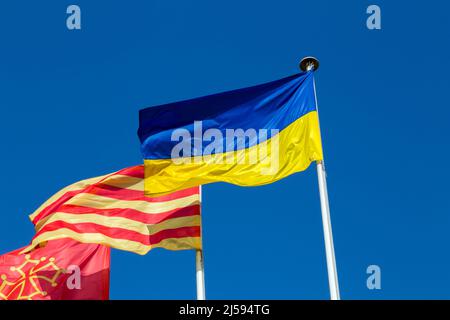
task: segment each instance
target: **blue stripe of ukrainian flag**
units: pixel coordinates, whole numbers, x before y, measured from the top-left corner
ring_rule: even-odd
[[[312,161],[322,160],[322,150],[312,72],[305,72],[261,85],[143,109],[139,114],[140,126],[138,131],[145,167],[145,191],[147,195],[155,196],[198,185],[221,181],[243,186],[254,186],[274,182],[293,173],[305,170]]]

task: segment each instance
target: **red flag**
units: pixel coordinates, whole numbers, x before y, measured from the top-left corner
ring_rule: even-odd
[[[77,242],[71,239],[49,240],[45,246],[37,248],[27,254],[20,254],[23,248],[14,251],[0,256],[0,300],[107,300],[109,296],[109,285],[110,251],[109,247],[97,244],[86,244]]]

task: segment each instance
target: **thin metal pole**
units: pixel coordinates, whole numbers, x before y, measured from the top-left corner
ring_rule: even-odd
[[[204,274],[204,270],[203,255],[202,250],[197,250],[196,253],[196,273],[197,293],[197,300],[205,300],[206,298],[205,293]]]
[[[319,187],[323,226],[325,247],[326,251],[326,256],[328,275],[329,286],[330,292],[330,296],[331,300],[340,300],[340,296],[336,263],[332,231],[328,195],[327,189],[326,174],[325,169],[322,161],[317,161],[317,170]]]
[[[335,254],[332,231],[327,185],[325,167],[323,161],[317,161],[317,169],[320,198],[325,245],[327,266],[330,295],[331,300],[340,300],[340,295]],[[318,62],[316,58],[308,57],[301,60],[306,64],[305,69],[308,71],[315,71],[318,66]],[[316,107],[318,108],[315,81],[313,83]]]
[[[204,269],[203,250],[196,250],[196,278],[197,296],[197,300],[204,300],[206,299],[205,290]],[[199,186],[199,190],[200,210],[200,218],[202,214],[202,186]],[[202,244],[203,241],[202,237],[202,233],[201,231],[200,240]],[[202,224],[201,226],[201,230],[203,228]],[[203,249],[203,244],[202,247]]]

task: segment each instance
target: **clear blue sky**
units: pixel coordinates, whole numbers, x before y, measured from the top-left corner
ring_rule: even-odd
[[[341,294],[344,299],[450,298],[449,247],[450,210],[448,182],[450,178],[449,75],[450,5],[444,2],[378,1],[175,1],[14,1],[0,5],[0,96],[1,118],[0,134],[2,179],[1,192],[0,254],[26,245],[34,233],[27,216],[52,194],[64,186],[78,180],[106,173],[141,162],[137,136],[138,110],[144,107],[252,85],[277,79],[297,72],[298,59],[307,55],[316,55],[322,63],[316,77]],[[220,183],[204,187],[204,238],[207,298],[328,299],[328,288],[316,173],[313,167],[267,187],[243,188]],[[114,250],[112,256],[111,299],[195,299],[195,267],[193,251],[173,252],[157,249],[144,256]],[[82,9],[82,31],[68,31],[65,24],[67,5],[77,3]],[[382,9],[382,31],[369,31],[366,27],[366,7],[377,3]],[[370,292],[366,287],[366,267],[371,264],[380,265],[382,272],[382,290]]]

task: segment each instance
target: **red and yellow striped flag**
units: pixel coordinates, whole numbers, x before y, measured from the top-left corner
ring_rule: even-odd
[[[144,167],[140,165],[121,170],[114,173],[77,182],[63,189],[54,195],[29,216],[35,225],[36,233],[30,246],[23,250],[24,253],[45,241],[62,238],[71,238],[80,242],[102,244],[115,248],[134,252],[140,254],[145,254],[154,247],[161,247],[171,250],[194,249],[201,249],[200,230],[201,226],[200,211],[200,199],[198,187],[183,190],[159,197],[150,197],[144,196]]]

